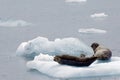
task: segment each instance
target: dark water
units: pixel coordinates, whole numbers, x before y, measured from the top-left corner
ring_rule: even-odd
[[[120,56],[120,51],[119,47],[120,39],[119,35],[120,33],[120,5],[119,6],[120,1],[118,0],[89,0],[85,3],[84,4],[74,3],[67,3],[63,0],[14,0],[0,0],[0,15],[1,19],[7,18],[14,19],[19,19],[27,21],[32,23],[35,25],[22,27],[21,26],[13,27],[4,27],[0,26],[0,80],[52,80],[60,80],[58,79],[54,79],[38,72],[36,71],[31,71],[27,69],[25,65],[26,61],[16,56],[16,50],[20,43],[37,37],[40,36],[46,37],[50,39],[50,40],[54,40],[56,38],[74,37],[83,40],[86,44],[90,45],[93,42],[98,42],[102,44],[103,44],[111,49],[113,53],[113,56]],[[90,28],[92,27],[107,30],[107,34],[80,34],[78,31],[79,28]],[[76,79],[74,80],[120,80],[120,79],[119,75],[115,76],[93,77]],[[91,14],[95,13],[99,13],[100,12],[104,12],[109,15],[106,19],[102,20],[95,20],[91,18],[90,17]],[[71,79],[69,80],[73,80],[75,79]]]

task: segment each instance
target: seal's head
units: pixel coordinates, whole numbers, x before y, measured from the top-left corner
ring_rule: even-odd
[[[92,43],[91,48],[92,46],[92,48],[95,53],[95,49],[100,45],[97,43]]]

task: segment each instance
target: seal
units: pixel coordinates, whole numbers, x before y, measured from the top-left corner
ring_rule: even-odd
[[[109,60],[111,58],[112,54],[111,50],[105,47],[100,45],[101,44],[96,43],[92,43],[92,45],[91,46],[94,52],[94,55],[92,55],[96,57],[100,60]]]
[[[56,56],[54,57],[54,61],[59,62],[57,63],[62,64],[67,65],[80,67],[92,65],[91,64],[98,58],[94,56],[90,57],[84,57],[86,56],[82,54],[82,55],[79,56],[81,57],[72,56],[68,55],[64,55]]]

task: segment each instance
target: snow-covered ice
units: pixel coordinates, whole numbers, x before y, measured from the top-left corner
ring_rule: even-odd
[[[112,57],[110,61],[105,62],[99,61],[98,60],[93,63],[93,64],[88,67],[76,67],[64,65],[61,65],[56,62],[53,61],[53,56],[45,55],[46,54],[41,54],[37,56],[33,59],[35,60],[29,61],[27,63],[27,67],[30,69],[35,69],[49,76],[59,78],[74,78],[87,77],[102,76],[109,75],[113,75],[120,74],[120,57]]]
[[[17,55],[32,55],[30,54],[34,55],[32,54],[39,55],[41,53],[45,54],[54,55],[58,55],[67,54],[76,56],[80,56],[80,54],[86,54],[84,55],[89,56],[93,55],[93,51],[91,47],[88,46],[78,39],[76,38],[70,38],[56,39],[53,41],[48,40],[48,38],[42,37],[38,37],[34,39],[27,42],[25,42],[21,43],[17,50]]]
[[[93,55],[93,50],[88,46],[83,43],[83,42],[76,38],[70,38],[56,39],[53,41],[48,40],[48,38],[42,37],[38,37],[34,39],[27,42],[25,42],[21,43],[17,50],[17,55],[21,55],[25,57],[27,57],[24,55],[29,55],[33,57],[34,59],[30,61],[26,62],[28,63],[26,64],[29,69],[35,69],[41,72],[42,73],[52,77],[61,78],[71,78],[88,77],[98,76],[113,75],[120,74],[120,57],[112,57],[110,61],[104,61],[106,62],[99,61],[97,60],[88,67],[77,67],[65,65],[61,65],[54,61],[53,60],[54,56],[57,55],[67,54],[71,55],[78,56],[82,53],[87,54],[85,55],[89,56]]]

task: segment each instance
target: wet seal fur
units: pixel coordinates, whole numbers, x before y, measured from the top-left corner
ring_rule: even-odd
[[[54,61],[59,62],[57,63],[67,65],[80,67],[92,65],[91,64],[98,58],[94,56],[90,57],[84,57],[86,56],[82,54],[80,57],[78,57],[67,55],[56,56],[54,57]]]
[[[91,46],[94,52],[94,55],[92,55],[98,58],[96,59],[103,60],[109,60],[111,58],[112,54],[111,50],[98,44],[99,43],[92,43],[92,45]]]

